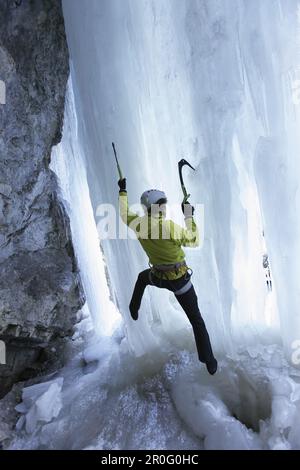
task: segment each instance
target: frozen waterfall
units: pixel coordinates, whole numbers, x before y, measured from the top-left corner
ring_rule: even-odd
[[[64,378],[60,414],[50,423],[41,423],[33,437],[18,435],[12,445],[26,448],[167,449],[279,449],[300,448],[300,316],[299,312],[300,206],[300,35],[300,3],[294,0],[62,0],[72,67],[66,107],[63,141],[53,152],[52,166],[60,181],[63,198],[70,215],[75,248],[87,299],[87,309],[95,328],[79,325],[71,361],[57,376]],[[182,198],[176,163],[184,156],[197,170],[185,173],[192,203],[204,206],[204,221],[197,215],[203,241],[201,249],[186,251],[201,309],[221,366],[216,377],[209,377],[197,361],[194,340],[190,325],[170,293],[149,288],[143,300],[139,321],[134,324],[127,309],[138,272],[147,268],[147,260],[136,239],[98,239],[97,225],[101,219],[101,204],[117,205],[117,173],[111,146],[112,141],[116,142],[122,169],[126,177],[130,203],[137,204],[143,190],[153,187],[164,190],[171,204],[179,204]],[[179,209],[174,218],[183,223]]]
[[[202,251],[188,251],[188,260],[194,271],[194,281],[199,293],[201,307],[216,347],[223,351],[231,351],[235,343],[267,342],[282,339],[289,355],[300,331],[298,308],[298,254],[299,246],[297,208],[299,203],[297,151],[299,147],[299,107],[295,103],[295,85],[299,68],[299,30],[297,1],[192,1],[73,1],[64,0],[64,11],[77,97],[76,105],[79,118],[79,137],[87,162],[88,178],[94,212],[101,203],[117,204],[117,175],[110,144],[116,139],[123,169],[128,180],[130,203],[137,203],[143,190],[154,186],[165,190],[171,203],[179,202],[181,198],[176,162],[183,156],[189,159],[196,169],[187,182],[194,203],[203,203],[205,211],[204,242]],[[154,292],[144,303],[142,321],[136,326],[131,324],[127,308],[136,275],[146,264],[145,256],[135,241],[104,240],[102,244],[113,289],[118,301],[133,349],[140,354],[157,345],[157,328],[169,332],[169,317],[175,313],[165,294]],[[273,286],[272,292],[268,292],[262,260],[266,249],[269,256]]]

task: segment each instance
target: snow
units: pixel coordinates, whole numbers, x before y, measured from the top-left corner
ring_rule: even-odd
[[[50,396],[47,391],[32,419],[31,412],[34,404],[19,409],[29,426],[30,436],[20,429],[10,448],[96,449],[300,449],[300,379],[299,360],[300,322],[299,309],[300,191],[299,135],[300,108],[295,96],[295,87],[299,78],[299,6],[296,0],[105,0],[64,0],[63,5],[72,66],[67,99],[62,143],[52,153],[52,167],[60,180],[61,194],[70,216],[73,239],[87,299],[84,316],[74,336],[74,358],[57,374],[63,381],[60,413],[49,417],[44,409]],[[145,294],[138,322],[133,322],[129,315],[128,304],[138,272],[148,266],[145,256],[135,240],[103,239],[96,228],[100,218],[99,204],[117,204],[117,172],[111,146],[112,140],[116,143],[121,166],[127,180],[130,203],[138,203],[141,192],[154,186],[166,192],[170,203],[179,203],[182,197],[177,170],[177,161],[184,157],[196,168],[196,172],[186,172],[185,179],[193,204],[204,204],[204,237],[202,250],[186,250],[188,263],[194,271],[193,281],[219,363],[219,372],[211,378],[197,360],[191,326],[170,293],[149,288]],[[273,290],[268,289],[262,261],[268,253]],[[182,224],[181,213],[177,211],[173,216]]]
[[[225,356],[221,359],[219,373],[212,378],[198,363],[196,353],[174,348],[171,354],[163,357],[158,350],[156,355],[136,358],[130,353],[120,355],[120,341],[123,336],[116,332],[110,337],[106,337],[105,344],[96,336],[89,337],[87,348],[76,353],[78,339],[73,342],[74,352],[72,362],[58,373],[64,385],[59,395],[62,405],[58,416],[50,419],[54,404],[50,403],[49,385],[57,382],[58,378],[47,382],[44,389],[29,387],[25,399],[29,397],[31,409],[37,397],[44,396],[44,407],[37,416],[38,426],[18,432],[11,444],[10,449],[167,449],[250,449],[299,449],[300,383],[300,372],[289,366],[280,347],[275,345],[262,347],[257,353],[255,360],[249,353],[241,348],[233,357]],[[81,335],[86,334],[82,325],[78,325]],[[271,366],[274,355],[278,359]]]
[[[57,417],[62,407],[61,395],[61,391],[63,384],[63,378],[59,378],[49,382],[45,382],[27,387],[24,388],[22,392],[22,402],[16,407],[16,411],[22,414],[16,426],[17,430],[21,430],[25,425],[26,433],[31,434],[37,430],[37,426],[51,422],[51,420]]]

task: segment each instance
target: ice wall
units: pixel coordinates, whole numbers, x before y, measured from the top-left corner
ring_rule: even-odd
[[[115,141],[120,152],[120,161],[128,182],[129,200],[135,204],[144,189],[157,187],[166,191],[171,203],[181,201],[181,196],[177,172],[177,162],[183,155],[195,166],[196,172],[185,177],[194,203],[203,203],[205,207],[204,243],[202,250],[187,252],[187,259],[194,271],[194,282],[199,295],[200,306],[215,347],[229,352],[235,342],[272,341],[281,337],[290,356],[293,341],[300,337],[298,306],[299,212],[299,165],[297,157],[298,148],[299,106],[295,94],[295,85],[299,73],[298,0],[171,0],[63,0],[63,6],[72,63],[78,121],[78,137],[86,158],[89,186],[94,212],[101,203],[117,204],[117,175],[110,142]],[[129,343],[138,355],[174,340],[176,331],[185,320],[167,292],[153,292],[145,297],[139,323],[132,324],[127,307],[137,274],[147,267],[147,261],[137,242],[130,240],[103,240],[102,244],[113,290],[125,322]],[[268,292],[261,260],[266,249],[269,255],[273,281],[273,292]]]
[[[66,96],[65,117],[62,142],[53,149],[51,157],[51,169],[57,174],[62,199],[69,214],[73,242],[77,260],[86,297],[86,306],[93,321],[95,330],[98,335],[110,335],[121,316],[111,299],[107,279],[104,260],[100,248],[99,238],[94,218],[89,189],[87,181],[85,160],[78,137],[78,124],[75,106],[72,79],[69,79]]]

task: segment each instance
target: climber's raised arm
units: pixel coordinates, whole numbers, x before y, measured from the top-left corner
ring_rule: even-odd
[[[185,222],[186,228],[180,226],[171,221],[170,232],[172,240],[180,246],[189,247],[199,247],[199,232],[196,224],[193,217],[194,211],[194,207],[189,204],[190,203],[186,203],[182,205],[182,210],[185,218]]]
[[[129,226],[133,220],[134,220],[139,217],[136,213],[131,212],[129,209],[127,192],[126,187],[126,178],[125,178],[118,180],[119,189],[120,187],[119,194],[119,204],[120,216],[122,220],[125,224]]]

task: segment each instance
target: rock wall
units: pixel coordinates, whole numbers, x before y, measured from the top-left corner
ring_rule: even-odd
[[[69,73],[69,60],[60,0],[0,0],[0,78],[6,85],[6,104],[0,104],[0,338],[6,345],[6,365],[0,365],[0,397],[6,393],[14,382],[26,379],[38,373],[44,362],[49,360],[60,350],[63,339],[70,334],[78,312],[84,300],[73,250],[68,217],[58,199],[56,178],[49,168],[51,149],[61,140],[66,85]]]

